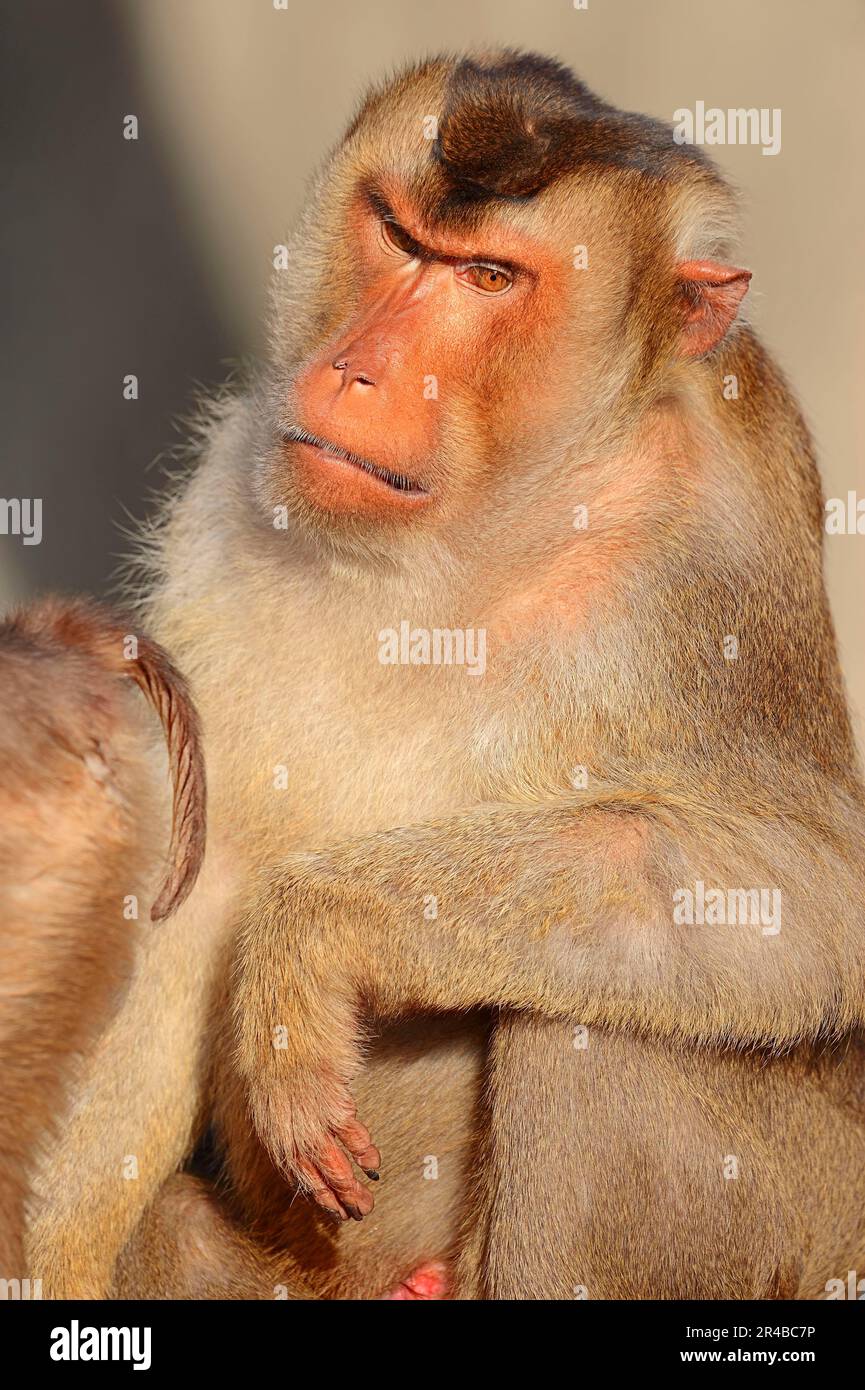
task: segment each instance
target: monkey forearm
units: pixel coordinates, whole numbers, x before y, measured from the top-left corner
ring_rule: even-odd
[[[337,1216],[361,1216],[373,1206],[369,1191],[355,1178],[346,1152],[365,1170],[378,1168],[378,1152],[356,1115],[348,1085],[359,1064],[360,1013],[367,1006],[382,1014],[504,1006],[569,1017],[574,1021],[737,1046],[747,1042],[782,1045],[863,1020],[862,965],[846,923],[861,889],[828,850],[806,849],[789,826],[777,824],[770,843],[786,870],[781,878],[779,913],[752,925],[714,923],[705,906],[714,890],[774,890],[764,827],[713,818],[711,837],[697,814],[658,804],[650,813],[616,795],[606,807],[482,808],[447,822],[374,836],[323,854],[293,857],[266,881],[241,934],[235,992],[236,1064],[245,1083],[256,1130],[276,1164]],[[676,897],[684,888],[692,894],[693,924],[675,919]],[[717,847],[711,859],[699,851],[706,843]]]
[[[712,825],[712,857],[702,853],[700,815],[676,819],[607,807],[578,811],[569,806],[539,810],[488,807],[439,825],[392,832],[298,861],[271,879],[246,929],[240,993],[249,1024],[269,1029],[284,1020],[266,1016],[271,1004],[307,1020],[341,999],[362,997],[381,1013],[503,1005],[708,1040],[786,1042],[827,1029],[842,1028],[863,1018],[863,970],[850,933],[851,895],[862,891],[831,852],[800,843],[789,826]]]

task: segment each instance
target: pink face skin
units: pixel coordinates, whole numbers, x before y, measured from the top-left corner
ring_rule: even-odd
[[[360,303],[349,325],[306,362],[295,382],[292,403],[297,423],[286,443],[296,467],[297,483],[306,500],[325,512],[388,519],[424,511],[434,503],[441,477],[436,458],[441,438],[441,411],[453,382],[464,393],[474,380],[484,395],[482,367],[494,346],[516,326],[525,332],[525,319],[537,300],[539,248],[533,240],[503,228],[487,228],[478,239],[424,230],[406,202],[393,198],[384,217],[362,196],[351,213],[351,237],[361,289]]]

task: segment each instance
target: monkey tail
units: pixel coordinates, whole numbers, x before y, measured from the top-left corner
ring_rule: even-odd
[[[197,880],[204,854],[206,835],[206,778],[199,719],[185,680],[160,646],[143,637],[138,637],[138,657],[126,663],[127,671],[148,699],[159,717],[166,740],[173,791],[172,826],[168,872],[151,910],[151,919],[158,922],[172,915],[186,899]]]
[[[48,597],[19,611],[4,627],[20,636],[38,640],[48,636],[67,648],[74,647],[92,656],[105,668],[135,682],[151,704],[160,719],[166,741],[173,792],[172,825],[168,872],[151,909],[151,920],[162,921],[176,911],[189,895],[198,877],[204,854],[206,835],[206,779],[199,718],[185,680],[161,646],[134,631],[134,623],[125,625],[119,613],[91,600]],[[133,645],[127,656],[126,645]]]

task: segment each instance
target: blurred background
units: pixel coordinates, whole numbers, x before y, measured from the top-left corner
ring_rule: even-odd
[[[120,528],[145,515],[164,460],[182,436],[178,424],[200,384],[213,385],[261,348],[265,292],[273,252],[302,203],[306,180],[339,134],[367,83],[412,57],[475,45],[512,44],[556,55],[613,103],[670,120],[676,108],[696,106],[782,108],[782,148],[774,158],[754,146],[713,147],[714,157],[743,193],[747,214],[741,261],[754,271],[751,294],[754,322],[792,379],[816,435],[827,496],[865,495],[865,269],[862,261],[865,21],[864,0],[586,0],[473,0],[75,0],[0,0],[4,266],[1,496],[43,498],[43,540],[37,547],[0,534],[0,604],[49,588],[105,592],[127,545]],[[827,536],[828,583],[861,742],[865,709],[863,630],[865,535]],[[123,400],[123,377],[136,374],[140,398]],[[139,139],[122,138],[127,115],[138,117]]]

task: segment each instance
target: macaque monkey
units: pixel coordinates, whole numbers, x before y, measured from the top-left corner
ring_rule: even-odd
[[[822,578],[820,489],[811,443],[790,389],[740,312],[750,277],[733,259],[734,200],[712,163],[657,122],[610,108],[553,60],[508,52],[422,63],[369,95],[319,179],[275,284],[272,348],[262,377],[206,420],[198,464],[153,541],[148,623],[188,672],[204,720],[211,800],[208,865],[169,939],[159,937],[89,1074],[64,1147],[45,1173],[32,1260],[54,1291],[148,1297],[817,1298],[830,1277],[865,1264],[865,983],[863,795]],[[220,1182],[178,1172],[207,1123],[216,1137]],[[121,1154],[139,1155],[139,1181],[119,1191]]]
[[[125,683],[136,683],[156,710],[164,730],[174,791],[173,822],[168,875],[149,914],[156,923],[172,915],[194,885],[204,847],[205,787],[197,720],[184,683],[164,652],[103,606],[81,600],[49,598],[17,611],[0,624],[0,1055],[0,1279],[20,1280],[27,1272],[22,1237],[31,1176],[41,1146],[54,1144],[78,1055],[91,1046],[117,1006],[132,970],[137,938],[137,901],[162,863],[162,808],[147,728]]]

